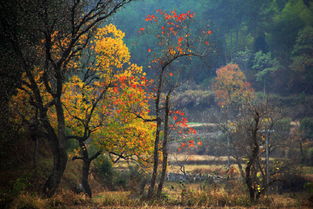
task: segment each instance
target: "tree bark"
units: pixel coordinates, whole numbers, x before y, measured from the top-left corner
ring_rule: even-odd
[[[164,134],[162,150],[163,158],[161,175],[160,180],[158,187],[157,193],[157,197],[160,197],[162,192],[163,186],[165,179],[167,169],[168,157],[167,146],[169,130],[168,124],[169,122],[169,115],[170,107],[169,105],[170,101],[170,97],[171,91],[169,91],[166,98],[165,104],[164,129]]]
[[[83,161],[82,174],[81,182],[83,189],[84,193],[88,195],[91,199],[92,195],[92,192],[89,183],[89,174],[91,162],[98,157],[101,153],[100,151],[99,151],[89,158],[89,156],[87,148],[84,142],[84,141],[88,139],[79,138],[81,139],[77,139],[79,143],[81,151],[81,156],[76,156],[71,159],[74,160],[79,159]]]
[[[90,162],[89,159],[85,159],[84,157],[83,161],[82,178],[81,182],[85,193],[91,198],[92,196],[92,192],[90,188],[89,181],[88,177],[89,177]]]
[[[153,172],[151,177],[150,186],[148,192],[148,198],[152,198],[152,197],[154,193],[154,189],[156,181],[158,168],[159,162],[159,144],[161,127],[160,110],[160,104],[161,94],[163,79],[163,74],[166,66],[164,66],[161,71],[160,73],[158,85],[157,89],[157,93],[155,102],[156,114],[157,123],[155,140],[154,144],[154,148],[153,167]]]
[[[303,148],[303,142],[302,138],[300,138],[299,143],[300,152],[301,156],[301,163],[305,163],[306,161],[306,159]]]
[[[259,124],[260,116],[258,112],[255,112],[254,122],[254,126],[252,129],[252,135],[253,145],[252,152],[246,167],[245,172],[246,172],[245,179],[247,187],[248,187],[250,200],[252,201],[256,201],[257,199],[256,192],[257,192],[255,188],[253,186],[253,177],[254,179],[252,172],[253,167],[255,164],[255,162],[257,159],[259,151],[259,145],[257,141],[257,133]]]
[[[37,165],[38,151],[38,138],[36,137],[33,138],[34,143],[33,158],[33,169],[37,170],[35,169],[37,169]]]
[[[148,198],[151,198],[153,196],[155,184],[156,182],[157,173],[159,161],[159,140],[160,136],[161,120],[158,119],[157,122],[157,127],[155,140],[154,147],[153,165],[153,171],[152,175],[149,189],[148,194]],[[157,118],[159,117],[159,113],[158,112],[157,114]],[[159,110],[157,111],[159,112]]]
[[[89,179],[88,181],[90,165],[91,160],[89,159],[89,155],[87,149],[87,148],[83,140],[80,140],[79,143],[81,151],[81,155],[82,155],[81,159],[83,160],[82,177],[81,182],[84,192],[85,193],[91,198],[92,197],[92,193],[89,184]]]
[[[57,117],[57,136],[55,133],[49,122],[47,120],[45,125],[49,131],[54,133],[50,143],[52,148],[53,160],[54,160],[53,167],[52,171],[46,183],[44,188],[44,192],[47,197],[51,197],[56,191],[58,187],[66,167],[67,161],[67,154],[65,148],[65,139],[66,141],[65,132],[65,120],[63,108],[61,98],[63,86],[63,80],[61,77],[57,79],[57,94],[55,98],[56,102],[55,101],[55,106]],[[58,68],[54,70],[59,73],[62,69]],[[42,118],[48,120],[46,115]],[[44,109],[41,111],[45,111]]]
[[[50,197],[54,195],[58,187],[66,167],[67,161],[67,154],[65,150],[65,149],[60,147],[58,141],[54,140],[52,141],[54,142],[50,142],[52,150],[53,158],[53,167],[49,177],[44,186],[44,193],[46,197]]]

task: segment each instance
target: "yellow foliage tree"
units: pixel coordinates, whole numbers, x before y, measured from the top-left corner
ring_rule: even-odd
[[[91,48],[89,52],[95,56],[95,63],[84,70],[84,75],[80,76],[76,75],[72,76],[65,85],[64,89],[63,100],[65,108],[65,117],[72,134],[69,138],[74,138],[78,140],[80,147],[79,151],[72,159],[83,159],[83,173],[82,184],[87,194],[91,197],[91,191],[88,182],[88,174],[91,161],[104,152],[115,155],[118,159],[123,158],[136,160],[140,163],[146,164],[150,157],[152,151],[153,125],[137,117],[138,114],[149,118],[149,109],[148,100],[150,96],[144,89],[149,83],[141,67],[134,64],[130,63],[130,54],[128,49],[123,40],[124,33],[116,28],[114,25],[110,24],[102,28],[99,28],[93,40],[94,45]],[[94,145],[99,151],[90,157],[87,149],[88,145]],[[87,139],[91,140],[87,145]]]
[[[102,28],[98,28],[94,37],[91,41],[90,47],[80,54],[80,62],[71,62],[67,64],[71,66],[72,71],[63,86],[62,93],[62,104],[64,108],[64,116],[66,127],[71,133],[65,137],[68,139],[76,139],[80,147],[70,154],[71,159],[80,159],[83,161],[82,184],[86,193],[91,197],[92,193],[88,181],[89,170],[91,162],[104,152],[117,156],[118,159],[123,158],[136,161],[146,166],[149,161],[153,148],[153,123],[148,123],[137,116],[139,115],[149,119],[149,106],[148,101],[151,95],[144,89],[151,83],[146,78],[142,68],[135,64],[130,63],[131,56],[127,47],[123,40],[125,34],[110,23]],[[31,105],[32,101],[32,94],[27,76],[23,74],[23,84],[18,92],[16,96],[12,97],[11,104],[12,110],[17,107],[23,107],[17,110],[11,119],[17,122],[30,121],[38,117],[36,109]],[[34,78],[40,92],[44,105],[46,105],[53,99],[51,94],[47,90],[43,78],[44,70],[37,68]],[[55,108],[52,105],[47,111],[48,119],[56,133],[58,128],[58,116]],[[87,151],[89,146],[93,146],[97,148],[98,152],[91,154]],[[52,56],[58,57],[58,47],[53,45]],[[24,93],[29,91],[29,95]],[[57,37],[57,31],[54,36]]]

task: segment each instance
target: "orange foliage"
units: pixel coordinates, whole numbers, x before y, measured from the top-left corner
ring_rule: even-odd
[[[237,64],[229,64],[220,68],[216,72],[217,76],[213,85],[213,87],[216,97],[219,106],[223,107],[232,103],[241,103],[251,101],[254,97],[254,91],[251,87],[250,83],[247,82],[244,73],[242,72]]]

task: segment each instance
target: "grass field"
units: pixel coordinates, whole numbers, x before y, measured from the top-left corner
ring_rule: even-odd
[[[149,200],[143,199],[136,193],[136,189],[132,188],[126,191],[121,190],[115,191],[99,190],[95,192],[92,199],[87,198],[84,194],[75,194],[69,191],[62,191],[57,195],[50,199],[44,199],[28,194],[24,194],[18,199],[25,205],[35,205],[39,209],[64,209],[68,208],[83,209],[116,209],[120,208],[149,209],[165,209],[212,208],[235,209],[239,208],[270,209],[286,208],[309,209],[313,206],[309,199],[313,195],[308,192],[292,192],[279,194],[275,193],[263,196],[258,203],[251,203],[247,195],[246,187],[241,180],[238,172],[236,178],[220,183],[211,183],[205,182],[193,183],[165,182],[162,199]],[[190,172],[202,172],[219,175],[225,175],[227,160],[227,156],[220,157],[196,155],[189,155],[188,160],[194,162],[185,165],[185,171]],[[302,166],[303,175],[313,183],[313,167],[307,166]],[[185,162],[187,156],[183,155],[170,155],[170,162],[178,161]],[[169,172],[181,173],[179,165],[169,165]],[[122,170],[127,168],[127,163],[122,161],[116,166]],[[202,162],[213,161],[219,162],[216,164],[206,164]],[[231,166],[237,168],[236,164]],[[146,185],[146,192],[149,185]],[[16,205],[21,204],[17,202]]]
[[[230,181],[225,184],[206,185],[205,183],[188,183],[182,184],[174,182],[166,182],[164,190],[164,199],[155,202],[141,200],[132,195],[130,191],[105,192],[99,193],[93,199],[98,205],[104,205],[106,206],[101,208],[169,208],[173,209],[200,208],[282,208],[311,208],[311,204],[308,200],[310,194],[305,192],[299,193],[272,194],[262,197],[258,204],[253,204],[249,201],[245,187],[240,180],[237,164],[232,164],[231,166],[237,169],[237,180]],[[179,173],[181,172],[181,167],[180,165],[185,163],[184,168],[186,172],[203,172],[211,174],[225,175],[227,168],[227,164],[228,156],[223,156],[219,157],[203,155],[189,155],[187,156],[183,154],[173,155],[173,154],[169,156],[170,164],[168,168],[168,172]],[[303,175],[313,178],[313,167],[305,166],[307,167],[303,167]],[[126,163],[121,163],[118,167],[125,167]]]

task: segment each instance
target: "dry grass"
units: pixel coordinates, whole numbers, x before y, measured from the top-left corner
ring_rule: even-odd
[[[92,200],[84,194],[80,193],[81,194],[77,194],[71,191],[67,190],[63,190],[58,193],[51,198],[49,200],[49,205],[53,208],[55,208],[63,206],[74,205],[88,205],[92,203]]]
[[[188,184],[184,186],[180,184],[171,182],[166,182],[164,190],[165,196],[166,197],[164,201],[156,202],[147,202],[129,196],[130,192],[111,192],[101,193],[101,199],[94,198],[94,201],[101,205],[104,208],[182,208],[271,208],[275,209],[282,208],[310,208],[307,196],[298,197],[300,196],[280,195],[271,195],[268,197],[263,197],[258,204],[252,204],[247,197],[245,186],[234,180],[233,182],[229,182],[225,185],[211,185],[203,186],[203,184]],[[187,159],[194,162],[199,161],[199,164],[191,164],[185,165],[186,172],[215,174],[220,175],[224,175],[226,170],[227,156],[218,157],[202,155],[189,155]],[[178,155],[170,155],[170,161],[174,162],[186,160],[186,155],[182,154]],[[180,173],[180,166],[176,165],[172,165],[168,167],[170,172]],[[205,164],[200,161],[218,161],[218,164]],[[306,168],[305,173],[310,175],[313,168]],[[238,166],[234,164],[232,165],[237,171],[236,176],[239,177]],[[122,162],[119,167],[125,168],[127,164]]]
[[[253,208],[257,209],[266,208],[272,209],[287,208],[300,208],[306,209],[311,208],[304,194],[298,194],[297,196],[293,194],[277,195],[261,198],[258,204],[252,204],[247,197],[245,191],[243,191],[242,186],[236,182],[230,182],[230,189],[222,185],[208,186],[210,185],[193,184],[181,185],[177,183],[166,183],[164,191],[167,198],[161,200],[147,201],[131,195],[130,191],[106,191],[95,194],[92,200],[81,194],[75,194],[69,191],[63,191],[49,199],[44,199],[28,194],[22,194],[15,200],[11,206],[12,209],[30,208],[35,209],[64,209],[68,208],[83,209],[121,208],[152,209],[162,209],[211,208],[233,208]]]
[[[217,174],[221,171],[227,171],[226,166],[222,165],[210,164],[212,165],[184,165],[186,173],[187,172],[193,172],[202,170],[203,172],[211,174]],[[176,165],[172,165],[170,166],[169,167],[169,172],[179,173],[180,171],[180,166]],[[234,165],[234,164],[230,166],[232,166],[236,168],[238,171],[238,169],[237,165]]]
[[[142,201],[138,198],[134,197],[130,197],[130,192],[126,191],[109,191],[105,192],[101,192],[94,196],[93,201],[99,205],[108,206],[137,206],[142,205]]]
[[[250,202],[243,185],[236,180],[226,182],[228,184],[213,184],[209,185],[204,183],[182,184],[171,182],[166,182],[164,189],[164,198],[161,200],[148,201],[134,195],[129,191],[105,191],[97,192],[91,200],[83,194],[76,194],[67,190],[61,191],[56,195],[49,199],[42,199],[37,196],[26,194],[22,194],[14,200],[11,206],[12,209],[30,208],[37,209],[64,209],[68,208],[83,209],[100,209],[104,208],[111,209],[127,208],[142,209],[166,209],[207,208],[221,208],[225,209],[253,208],[257,209],[266,208],[271,209],[288,208],[292,209],[295,208],[304,209],[313,208],[311,204],[308,200],[309,194],[290,194],[265,196],[256,204]],[[190,165],[185,165],[186,171],[190,172],[216,174],[220,175],[225,174],[226,168],[224,164],[202,164],[196,165],[192,164]],[[227,157],[219,157],[195,155],[191,155],[188,159],[196,161],[213,160],[218,160],[223,162],[227,162]],[[303,172],[308,176],[312,176],[313,170],[311,167],[306,167]],[[179,166],[174,165],[169,167],[169,172],[179,172]],[[118,166],[126,169],[127,163],[123,162]],[[178,155],[177,158],[183,160],[185,155]],[[236,165],[231,165],[233,166],[238,169]],[[70,172],[71,167],[67,168]]]
[[[223,156],[217,157],[218,156],[201,155],[190,155],[186,156],[185,154],[172,154],[170,155],[169,156],[169,161],[173,161],[177,160],[182,161],[186,159],[187,156],[188,158],[188,160],[201,161],[210,160],[222,161],[226,162],[227,160],[227,156]]]
[[[10,209],[23,209],[21,208],[28,209],[44,209],[48,208],[48,200],[43,199],[37,196],[28,194],[29,193],[23,193],[25,194],[20,194],[11,204]]]

